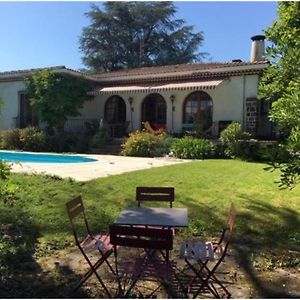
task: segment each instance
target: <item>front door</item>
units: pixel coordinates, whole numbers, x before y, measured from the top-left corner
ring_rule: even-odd
[[[166,103],[164,99],[161,95],[157,94],[151,94],[146,97],[143,102],[142,107],[142,122],[149,122],[151,126],[154,130],[162,129],[166,129]]]

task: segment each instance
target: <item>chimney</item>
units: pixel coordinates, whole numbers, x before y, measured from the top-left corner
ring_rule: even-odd
[[[265,36],[263,35],[257,35],[252,37],[251,36],[252,44],[251,51],[251,55],[250,62],[264,61],[265,48],[265,44],[264,39],[265,41]]]

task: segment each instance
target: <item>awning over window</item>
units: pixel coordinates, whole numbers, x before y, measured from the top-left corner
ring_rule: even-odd
[[[179,91],[203,89],[214,89],[225,80],[211,80],[209,81],[195,82],[173,83],[161,85],[151,86],[147,86],[143,85],[139,86],[123,86],[105,87],[101,89],[96,90],[92,93],[95,95],[104,94],[127,93],[142,93],[140,92],[149,93],[165,91]]]

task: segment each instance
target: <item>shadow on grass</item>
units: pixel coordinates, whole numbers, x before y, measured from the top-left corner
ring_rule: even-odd
[[[78,275],[74,274],[69,268],[57,268],[52,272],[46,272],[42,270],[40,266],[36,261],[34,257],[35,251],[38,243],[37,241],[39,233],[29,214],[24,209],[17,207],[10,207],[5,205],[1,207],[0,222],[0,245],[1,249],[0,256],[0,298],[72,298],[76,297],[83,298],[88,296],[81,290],[75,295],[72,290],[75,283],[79,280]]]
[[[239,212],[238,204],[235,204],[237,212],[237,217],[235,230],[232,243],[230,247],[237,253],[236,259],[241,268],[248,279],[252,284],[260,298],[299,298],[300,294],[296,291],[285,291],[283,287],[283,283],[276,279],[271,282],[266,278],[262,277],[259,269],[254,267],[254,259],[261,257],[262,253],[266,257],[271,257],[278,260],[282,259],[283,266],[292,267],[292,262],[293,258],[289,257],[289,251],[296,253],[298,261],[296,257],[296,264],[299,264],[300,246],[300,236],[299,232],[300,224],[300,217],[299,212],[286,208],[276,207],[258,200],[247,199],[246,207],[250,212]],[[214,236],[218,237],[217,233],[219,229],[224,227],[226,223],[226,213],[222,216],[216,214],[212,203],[211,207],[203,204],[199,205],[199,201],[189,198],[184,201],[189,210],[190,214],[190,226],[194,234],[204,237]]]

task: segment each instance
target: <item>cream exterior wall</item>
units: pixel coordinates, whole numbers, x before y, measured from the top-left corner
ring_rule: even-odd
[[[210,95],[213,101],[213,122],[224,121],[237,121],[244,125],[245,115],[245,102],[247,97],[257,97],[259,75],[249,75],[245,76],[235,76],[223,81],[216,89],[203,90]],[[24,82],[18,81],[14,82],[0,82],[0,96],[4,101],[4,105],[1,110],[0,123],[0,130],[16,127],[16,118],[19,114],[19,93],[25,89]],[[167,130],[170,132],[180,133],[182,130],[183,109],[184,101],[188,95],[195,91],[166,91],[159,94],[165,99],[167,106]],[[128,127],[128,131],[137,130],[141,130],[141,113],[143,100],[149,93],[123,93],[115,94],[124,99],[126,106],[126,120],[130,122]],[[86,102],[80,112],[82,114],[75,119],[104,119],[104,107],[106,102],[113,94],[97,95],[93,100]],[[174,107],[176,107],[172,113],[172,103],[170,99],[171,95],[175,95]],[[129,97],[133,98],[132,106],[133,110],[132,115],[129,101]]]
[[[16,127],[16,119],[19,114],[19,93],[25,90],[25,86],[24,82],[20,81],[10,82],[0,82],[0,96],[4,103],[0,110],[0,130],[2,130]]]
[[[213,105],[213,122],[224,121],[235,121],[239,122],[245,127],[245,102],[248,97],[256,97],[258,88],[259,75],[249,75],[245,76],[235,76],[223,81],[221,84],[214,89],[202,90],[212,97]],[[167,91],[159,93],[166,100],[167,110],[167,130],[170,132],[180,133],[182,130],[182,123],[184,102],[187,96],[196,90],[191,90],[189,91]],[[114,95],[120,96],[125,101],[126,107],[126,120],[131,122],[131,112],[129,100],[129,96],[133,98],[132,124],[130,123],[128,130],[141,130],[141,113],[143,100],[150,94],[143,92],[138,93],[118,93]],[[104,108],[106,101],[114,94],[104,94],[95,97],[95,106],[98,109],[97,116],[104,119]],[[172,126],[172,103],[170,99],[171,94],[175,96],[173,116],[173,129]]]

